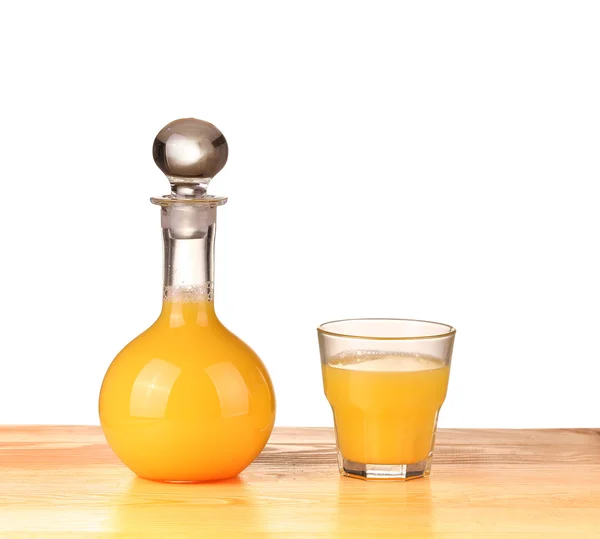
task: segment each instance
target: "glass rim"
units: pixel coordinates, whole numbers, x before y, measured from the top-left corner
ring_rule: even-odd
[[[415,341],[427,339],[434,339],[451,336],[456,333],[456,328],[448,324],[437,322],[417,319],[395,318],[350,318],[346,319],[333,320],[323,323],[316,328],[319,334],[337,337],[381,341]],[[415,322],[446,327],[447,331],[431,335],[413,336],[395,336],[391,337],[377,336],[368,336],[346,333],[342,333],[326,330],[325,326],[332,324],[343,322],[359,322],[362,321],[381,321],[404,322]]]

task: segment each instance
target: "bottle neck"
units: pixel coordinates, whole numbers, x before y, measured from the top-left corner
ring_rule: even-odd
[[[164,254],[164,275],[163,298],[164,302],[183,303],[214,302],[214,245],[216,229],[216,208],[209,208],[190,205],[177,206],[165,207],[161,208],[161,218],[163,230]]]

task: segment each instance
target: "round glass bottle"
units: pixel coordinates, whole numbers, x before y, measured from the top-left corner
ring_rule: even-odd
[[[190,118],[174,121],[161,130],[154,141],[153,154],[156,163],[171,182],[171,195],[151,199],[161,210],[164,247],[164,279],[162,312],[154,324],[128,344],[116,357],[108,369],[101,388],[99,403],[100,420],[106,439],[119,458],[140,477],[162,481],[202,481],[228,478],[237,475],[252,462],[265,446],[273,427],[275,416],[275,400],[271,381],[265,367],[254,351],[222,325],[214,310],[214,247],[217,207],[226,203],[226,198],[210,196],[206,192],[209,182],[225,165],[228,153],[226,140],[216,127],[206,122]]]

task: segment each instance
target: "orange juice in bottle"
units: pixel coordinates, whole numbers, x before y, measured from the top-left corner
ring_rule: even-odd
[[[169,123],[157,136],[153,150],[155,161],[171,182],[171,195],[151,199],[161,207],[165,261],[162,311],[154,324],[125,347],[112,362],[102,384],[99,403],[101,424],[107,440],[119,458],[140,477],[161,481],[204,481],[228,478],[237,475],[253,461],[266,444],[273,427],[275,416],[275,400],[271,382],[265,367],[253,350],[222,325],[216,314],[214,306],[214,242],[216,227],[216,208],[226,202],[225,198],[206,195],[208,181],[224,166],[227,159],[227,143],[218,129],[211,124],[190,118]]]

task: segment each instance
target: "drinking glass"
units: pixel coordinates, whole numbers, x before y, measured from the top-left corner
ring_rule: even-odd
[[[363,479],[387,479],[404,480],[427,476],[430,472],[439,411],[446,396],[455,332],[454,328],[446,324],[416,320],[396,319],[350,319],[328,322],[318,327],[318,334],[325,394],[333,410],[340,474]]]

